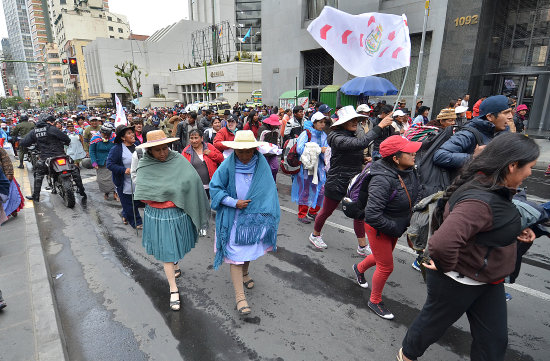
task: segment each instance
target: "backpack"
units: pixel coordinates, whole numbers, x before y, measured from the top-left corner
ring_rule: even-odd
[[[426,150],[421,150],[421,158],[417,162],[418,167],[417,167],[421,183],[424,188],[424,194],[432,194],[445,189],[451,184],[456,175],[456,171],[440,167],[434,164],[433,159],[435,152],[449,139],[455,134],[455,127],[448,127],[431,139]],[[458,127],[456,131],[467,130],[474,134],[477,145],[483,144],[481,133],[476,129],[472,127]]]
[[[432,236],[431,223],[432,215],[444,193],[443,191],[439,191],[439,192],[432,194],[418,202],[413,208],[409,227],[408,227],[406,231],[408,246],[417,252],[423,252],[427,245],[428,239]]]
[[[365,215],[364,210],[366,206],[368,198],[368,186],[372,178],[370,170],[372,163],[368,163],[362,171],[351,179],[346,195],[342,200],[342,210],[347,217],[355,219],[364,219]],[[389,201],[393,200],[397,194],[397,189],[392,192],[389,198]]]
[[[284,174],[293,175],[298,173],[300,169],[301,165],[300,156],[297,151],[297,147],[298,137],[289,139],[285,142],[283,147],[283,151],[281,155],[281,159],[280,166],[281,170]],[[306,133],[308,137],[308,142],[311,141],[312,136],[310,131],[306,129]]]

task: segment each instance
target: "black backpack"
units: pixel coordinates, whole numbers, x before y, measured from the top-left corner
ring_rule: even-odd
[[[481,133],[476,129],[472,127],[450,127],[452,126],[446,128],[430,140],[429,146],[426,151],[422,151],[421,158],[417,163],[418,167],[417,168],[420,180],[423,187],[425,195],[429,195],[445,189],[450,185],[458,172],[458,170],[453,170],[440,167],[434,164],[433,159],[435,153],[456,131],[467,130],[474,134],[477,145],[483,145],[483,139]]]

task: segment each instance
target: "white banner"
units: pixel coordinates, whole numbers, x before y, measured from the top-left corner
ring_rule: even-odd
[[[115,128],[119,125],[128,125],[127,119],[120,100],[116,94],[115,93],[116,113],[116,117],[115,122],[114,124]]]
[[[411,47],[406,15],[399,15],[376,13],[366,13],[358,15],[352,15],[331,7],[325,6],[319,17],[310,23],[307,30],[318,43],[349,73],[355,76],[362,77],[384,73],[410,65],[410,59]]]

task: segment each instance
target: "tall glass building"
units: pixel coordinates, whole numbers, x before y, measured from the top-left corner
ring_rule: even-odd
[[[27,9],[27,5],[25,0],[3,0],[3,5],[10,46],[10,50],[13,60],[35,61],[35,57]],[[37,86],[37,76],[36,65],[31,63],[14,63],[15,73],[17,80],[17,91],[12,95],[24,96],[23,89],[27,87],[33,88]]]

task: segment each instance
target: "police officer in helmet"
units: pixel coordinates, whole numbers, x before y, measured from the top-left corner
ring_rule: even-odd
[[[11,136],[15,139],[20,138],[18,139],[22,139],[35,127],[34,123],[29,122],[29,118],[27,114],[24,113],[19,116],[19,123],[12,129]],[[27,152],[26,147],[22,146],[20,141],[19,148],[19,159],[20,163],[18,168],[23,169],[24,167],[24,159]]]
[[[49,114],[42,114],[34,129],[29,132],[21,142],[22,146],[27,147],[36,143],[40,154],[39,158],[33,170],[34,176],[34,188],[32,196],[26,196],[27,199],[33,200],[39,203],[41,188],[44,176],[48,173],[48,165],[44,162],[49,158],[65,154],[64,146],[68,146],[71,142],[69,137],[64,133],[53,125],[55,121],[55,117]],[[86,195],[80,174],[78,168],[73,177],[82,197],[86,197]]]

